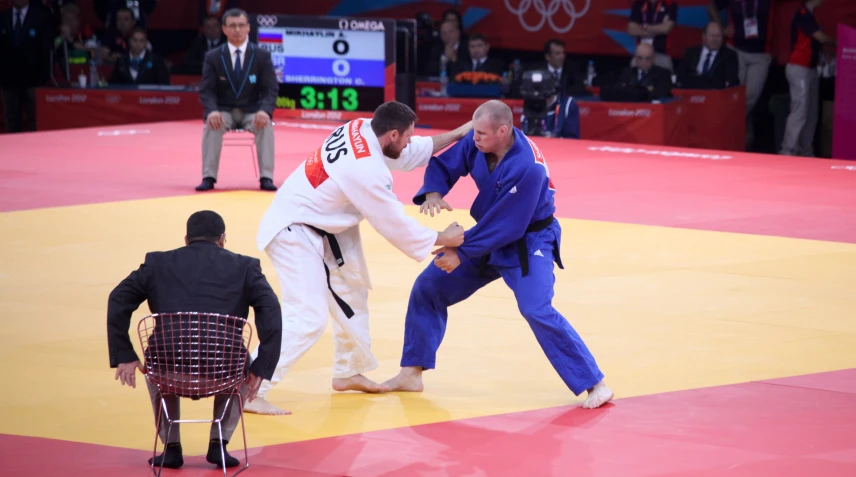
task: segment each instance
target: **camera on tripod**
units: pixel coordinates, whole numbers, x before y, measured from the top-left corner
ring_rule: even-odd
[[[551,131],[544,126],[548,111],[548,100],[558,93],[558,79],[548,70],[544,69],[524,71],[520,91],[523,101],[523,116],[525,120],[525,127],[524,134],[532,136],[550,137]]]

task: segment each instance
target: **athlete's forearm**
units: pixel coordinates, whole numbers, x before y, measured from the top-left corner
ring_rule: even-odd
[[[437,154],[438,152],[454,142],[458,141],[467,135],[472,128],[472,123],[471,121],[449,132],[436,135],[432,137],[434,146],[433,150],[433,154]]]

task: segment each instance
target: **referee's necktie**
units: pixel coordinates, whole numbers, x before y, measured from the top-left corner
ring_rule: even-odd
[[[237,79],[240,79],[242,75],[242,69],[241,50],[237,48],[236,53],[235,67],[234,69],[235,75]]]

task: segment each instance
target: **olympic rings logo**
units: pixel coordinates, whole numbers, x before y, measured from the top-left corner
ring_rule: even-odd
[[[585,0],[585,5],[581,10],[577,10],[572,0],[550,0],[549,5],[545,6],[545,0],[521,0],[517,8],[513,7],[509,0],[505,0],[505,4],[509,12],[518,16],[521,26],[526,30],[530,32],[540,31],[546,21],[554,32],[562,34],[571,30],[577,20],[583,17],[589,11],[591,0]],[[561,9],[571,18],[566,26],[560,27],[555,24],[553,16]],[[527,23],[524,16],[533,6],[536,12],[542,16],[535,26]]]
[[[277,17],[269,15],[261,15],[257,17],[257,25],[265,27],[271,27],[277,25]]]

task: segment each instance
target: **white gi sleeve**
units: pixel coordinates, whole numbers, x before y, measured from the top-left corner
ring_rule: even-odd
[[[414,218],[407,215],[402,204],[392,191],[392,180],[389,171],[383,169],[381,163],[369,164],[359,164],[355,162],[348,172],[340,175],[341,179],[336,181],[340,188],[354,207],[356,207],[374,229],[390,243],[409,257],[417,261],[421,261],[428,257],[438,237],[438,233],[422,225]]]
[[[408,172],[420,167],[425,167],[432,156],[434,145],[433,138],[429,136],[416,136],[412,136],[409,144],[403,149],[399,158],[395,159],[384,158],[388,168],[392,170],[398,170]]]

